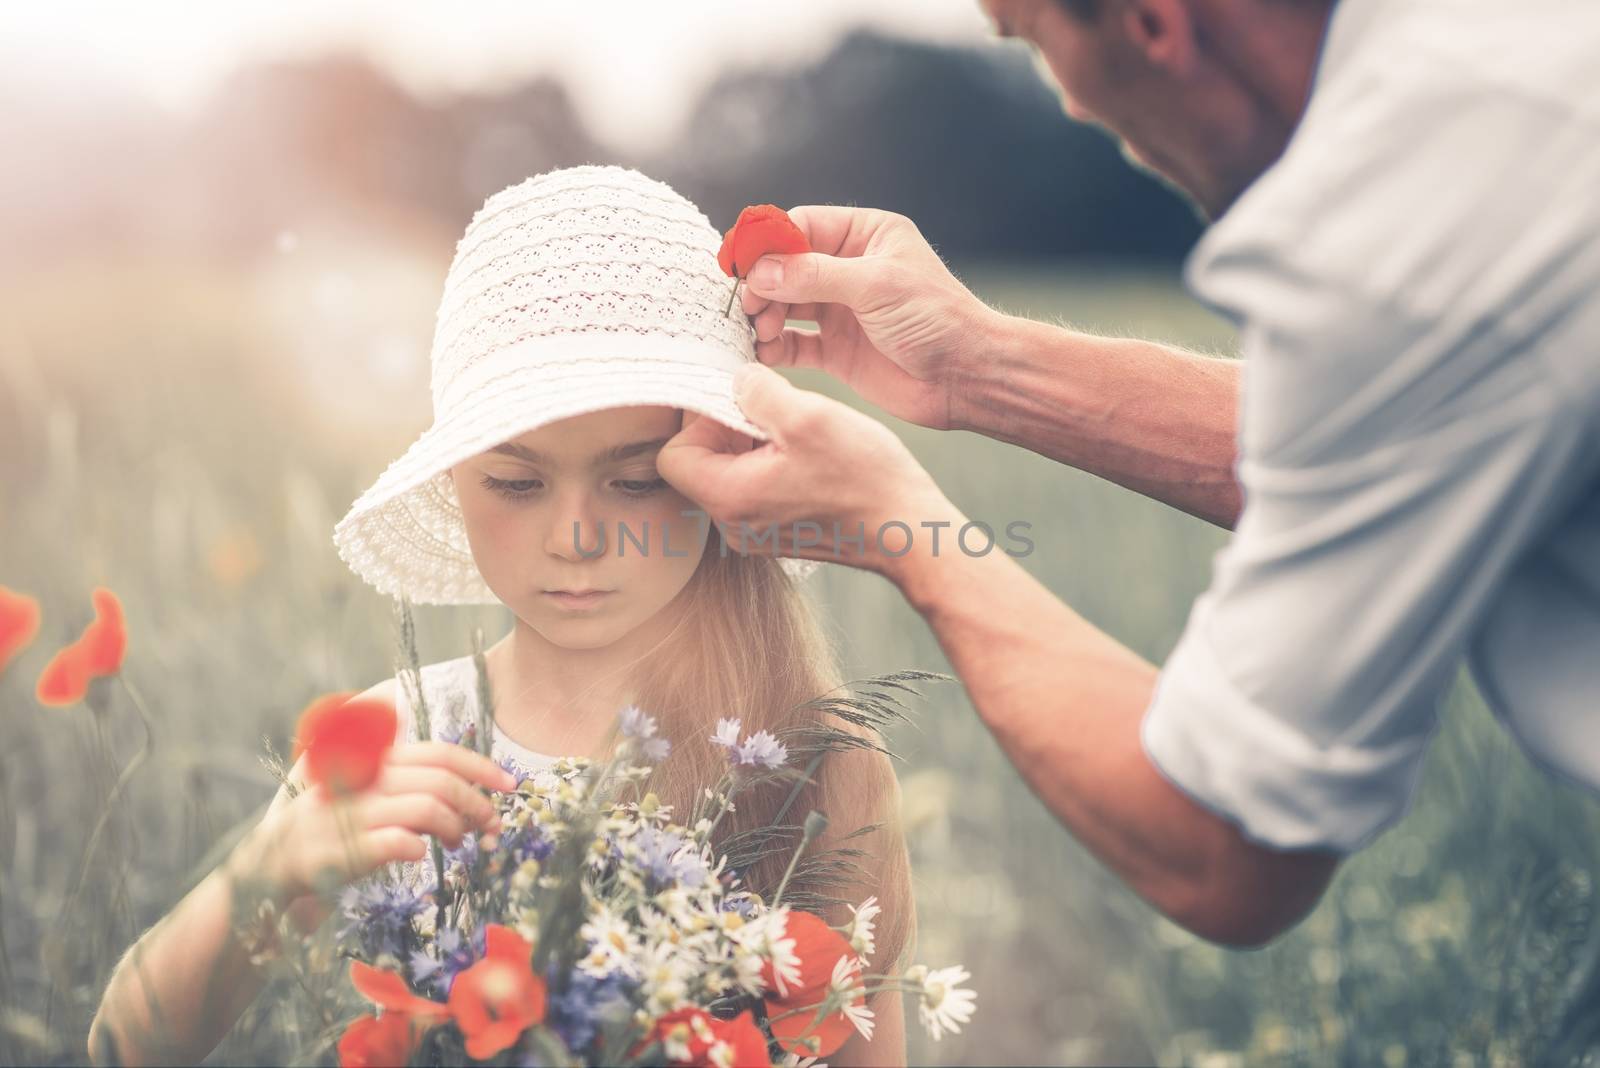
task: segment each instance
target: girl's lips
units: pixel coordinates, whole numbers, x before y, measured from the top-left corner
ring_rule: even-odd
[[[563,592],[544,592],[545,596],[561,607],[569,609],[581,609],[595,606],[600,603],[614,591],[594,591],[580,595]]]

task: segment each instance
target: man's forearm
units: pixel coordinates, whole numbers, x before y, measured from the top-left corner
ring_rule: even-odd
[[[951,414],[953,426],[1017,445],[1117,483],[1231,530],[1242,505],[1234,471],[1240,364],[1236,360],[1201,356],[1168,346],[1135,340],[1102,338],[1027,319],[998,314],[991,342],[952,383]]]
[[[1215,941],[1248,945],[1275,936],[1314,904],[1334,864],[1331,859],[1305,854],[1282,854],[1247,843],[1232,823],[1198,805],[1161,774],[1144,754],[1138,731],[1158,675],[1155,667],[1078,616],[1001,550],[974,558],[959,551],[933,556],[926,538],[884,568],[929,623],[980,716],[1033,791],[1070,831],[1142,896],[1178,922]],[[949,521],[956,530],[967,520],[947,502],[932,502],[917,513]]]

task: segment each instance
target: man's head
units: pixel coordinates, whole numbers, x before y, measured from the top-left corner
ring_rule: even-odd
[[[1186,190],[1211,218],[1221,214],[1281,153],[1301,116],[1334,0],[979,0],[999,35],[1026,40],[1061,91],[1063,107],[1071,117],[1103,125],[1121,140],[1126,156]]]

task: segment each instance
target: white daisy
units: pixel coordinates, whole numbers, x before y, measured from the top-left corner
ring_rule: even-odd
[[[795,939],[785,936],[788,906],[780,906],[751,919],[727,934],[730,939],[772,965],[775,986],[781,998],[788,996],[791,984],[798,985],[801,979],[800,959],[795,951]]]
[[[598,906],[590,918],[580,929],[580,935],[590,945],[590,950],[578,963],[583,971],[596,978],[603,978],[619,972],[631,976],[637,975],[634,957],[639,948],[637,937],[626,922],[603,904]]]
[[[919,1018],[934,1041],[940,1040],[945,1032],[959,1033],[961,1023],[969,1022],[974,1010],[975,992],[962,988],[958,985],[971,977],[964,967],[959,965],[937,970],[913,969],[921,974]],[[913,974],[908,971],[907,978]]]
[[[840,1010],[866,1041],[871,1039],[875,1024],[873,1011],[866,1006],[863,995],[865,989],[861,979],[863,963],[860,957],[844,956],[835,962],[830,981],[830,994],[844,999]]]
[[[875,918],[883,910],[877,903],[876,896],[872,896],[865,900],[860,907],[850,906],[853,916],[848,938],[852,948],[865,957],[871,957],[875,952]]]
[[[688,1002],[690,980],[704,968],[702,964],[670,942],[661,942],[651,947],[646,953],[639,972],[642,990],[645,994],[647,1009],[657,1015],[675,1010]]]

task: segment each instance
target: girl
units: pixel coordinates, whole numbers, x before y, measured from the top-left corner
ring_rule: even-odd
[[[113,975],[90,1035],[91,1059],[111,1034],[123,1063],[203,1058],[252,1001],[262,982],[227,925],[234,878],[264,879],[305,930],[320,924],[331,906],[311,890],[317,869],[333,863],[348,882],[391,862],[403,878],[421,878],[429,834],[454,847],[469,830],[494,829],[494,812],[477,787],[505,789],[564,755],[604,756],[620,709],[631,703],[654,715],[675,751],[658,765],[651,789],[686,817],[701,786],[715,782],[722,757],[709,738],[719,717],[739,717],[745,732],[815,724],[820,714],[797,707],[840,686],[832,650],[797,584],[816,563],[733,552],[692,503],[657,475],[653,457],[691,410],[763,441],[732,400],[732,371],[754,358],[754,335],[746,316],[726,313],[729,283],[715,261],[720,237],[702,213],[669,187],[629,169],[587,166],[548,172],[490,197],[468,226],[447,276],[432,352],[433,425],[358,499],[334,531],[341,557],[380,591],[426,604],[503,603],[512,613],[512,630],[485,653],[494,705],[492,761],[448,741],[422,741],[407,689],[391,678],[366,691],[395,703],[404,733],[380,779],[358,802],[355,850],[347,849],[316,793],[279,791],[261,822],[222,865],[134,947]],[[908,939],[913,913],[905,848],[897,828],[898,790],[886,756],[860,749],[828,754],[783,823],[816,808],[829,815],[832,841],[867,823],[881,828],[850,843],[866,852],[862,881],[833,892],[853,902],[875,894],[885,908],[869,970],[892,971]],[[453,737],[476,718],[476,679],[470,656],[426,666],[420,675],[434,736]],[[874,1037],[855,1036],[829,1060],[838,1064],[905,1064],[900,1000],[891,994],[874,997]],[[744,794],[723,834],[773,822],[789,791]],[[788,859],[774,855],[746,873],[755,889],[771,891]]]

